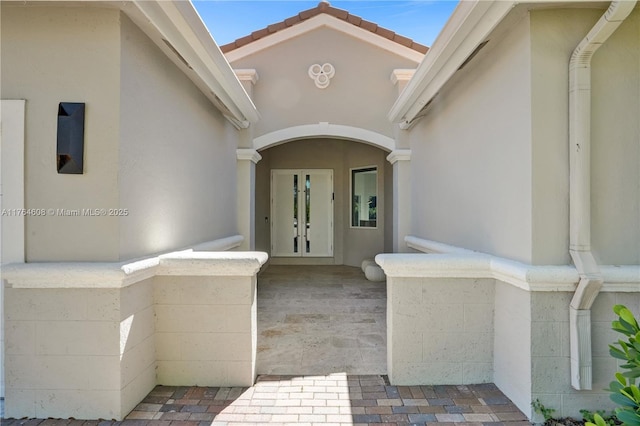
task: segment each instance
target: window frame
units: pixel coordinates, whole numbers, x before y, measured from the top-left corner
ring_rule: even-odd
[[[380,214],[379,189],[379,167],[376,165],[370,165],[368,166],[363,166],[351,168],[349,170],[349,225],[351,229],[367,229],[371,230],[378,229],[379,225],[378,225]],[[375,194],[376,200],[376,213],[375,226],[370,226],[354,225],[353,221],[354,195],[354,175],[358,172],[366,172],[368,171],[375,171],[376,178],[375,182],[376,188]]]

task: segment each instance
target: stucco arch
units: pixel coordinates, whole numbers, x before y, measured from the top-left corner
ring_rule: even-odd
[[[322,137],[350,140],[365,143],[379,148],[385,151],[390,152],[395,149],[395,140],[382,134],[361,128],[344,125],[333,124],[323,122],[316,124],[311,124],[295,126],[274,131],[258,137],[254,139],[254,149],[260,151],[280,144],[299,139],[312,138],[324,138]]]

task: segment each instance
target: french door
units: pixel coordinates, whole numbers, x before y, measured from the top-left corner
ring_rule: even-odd
[[[333,171],[327,169],[287,170],[271,170],[271,255],[278,257],[333,257]]]

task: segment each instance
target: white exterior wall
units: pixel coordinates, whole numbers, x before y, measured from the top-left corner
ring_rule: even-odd
[[[121,218],[119,240],[120,258],[125,259],[168,250],[227,236],[237,231],[236,204],[236,146],[238,134],[196,87],[160,50],[156,45],[127,18],[122,16],[121,85],[119,175],[119,206],[129,210],[129,215]]]
[[[412,187],[412,233],[416,236],[527,262],[533,261],[531,249],[532,240],[531,163],[531,71],[529,45],[528,17],[523,19],[502,38],[493,39],[481,52],[442,89],[428,109],[425,117],[419,120],[410,133],[412,181],[421,183]]]
[[[1,73],[2,99],[26,99],[25,183],[25,209],[50,209],[119,208],[117,176],[119,128],[118,107],[119,103],[120,57],[119,10],[88,7],[60,7],[2,3],[1,31],[2,67]],[[26,261],[101,260],[114,260],[118,258],[118,219],[114,217],[65,217],[48,214],[44,216],[26,216]],[[56,173],[57,112],[59,102],[86,102],[84,175],[65,175]]]

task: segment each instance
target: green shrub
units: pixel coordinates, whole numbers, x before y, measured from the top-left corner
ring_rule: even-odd
[[[615,374],[616,381],[611,382],[609,389],[611,393],[610,397],[618,406],[615,412],[618,419],[624,426],[640,426],[640,391],[635,381],[640,375],[640,328],[631,311],[622,305],[616,305],[613,309],[615,313],[620,318],[612,323],[613,330],[626,336],[626,340],[620,339],[616,343],[609,345],[611,356],[626,362],[620,366],[625,372]],[[602,416],[595,414],[594,418],[596,426],[607,426]]]
[[[552,408],[548,408],[543,405],[539,400],[540,399],[537,399],[531,403],[532,407],[534,410],[542,415],[545,421],[545,424],[551,420],[553,419],[553,414],[556,410]]]
[[[594,412],[585,409],[581,409],[580,411],[586,424],[595,424],[597,421],[595,416],[598,416],[603,419],[605,426],[615,426],[619,424],[615,416],[615,412],[606,413],[604,410],[598,410]]]

